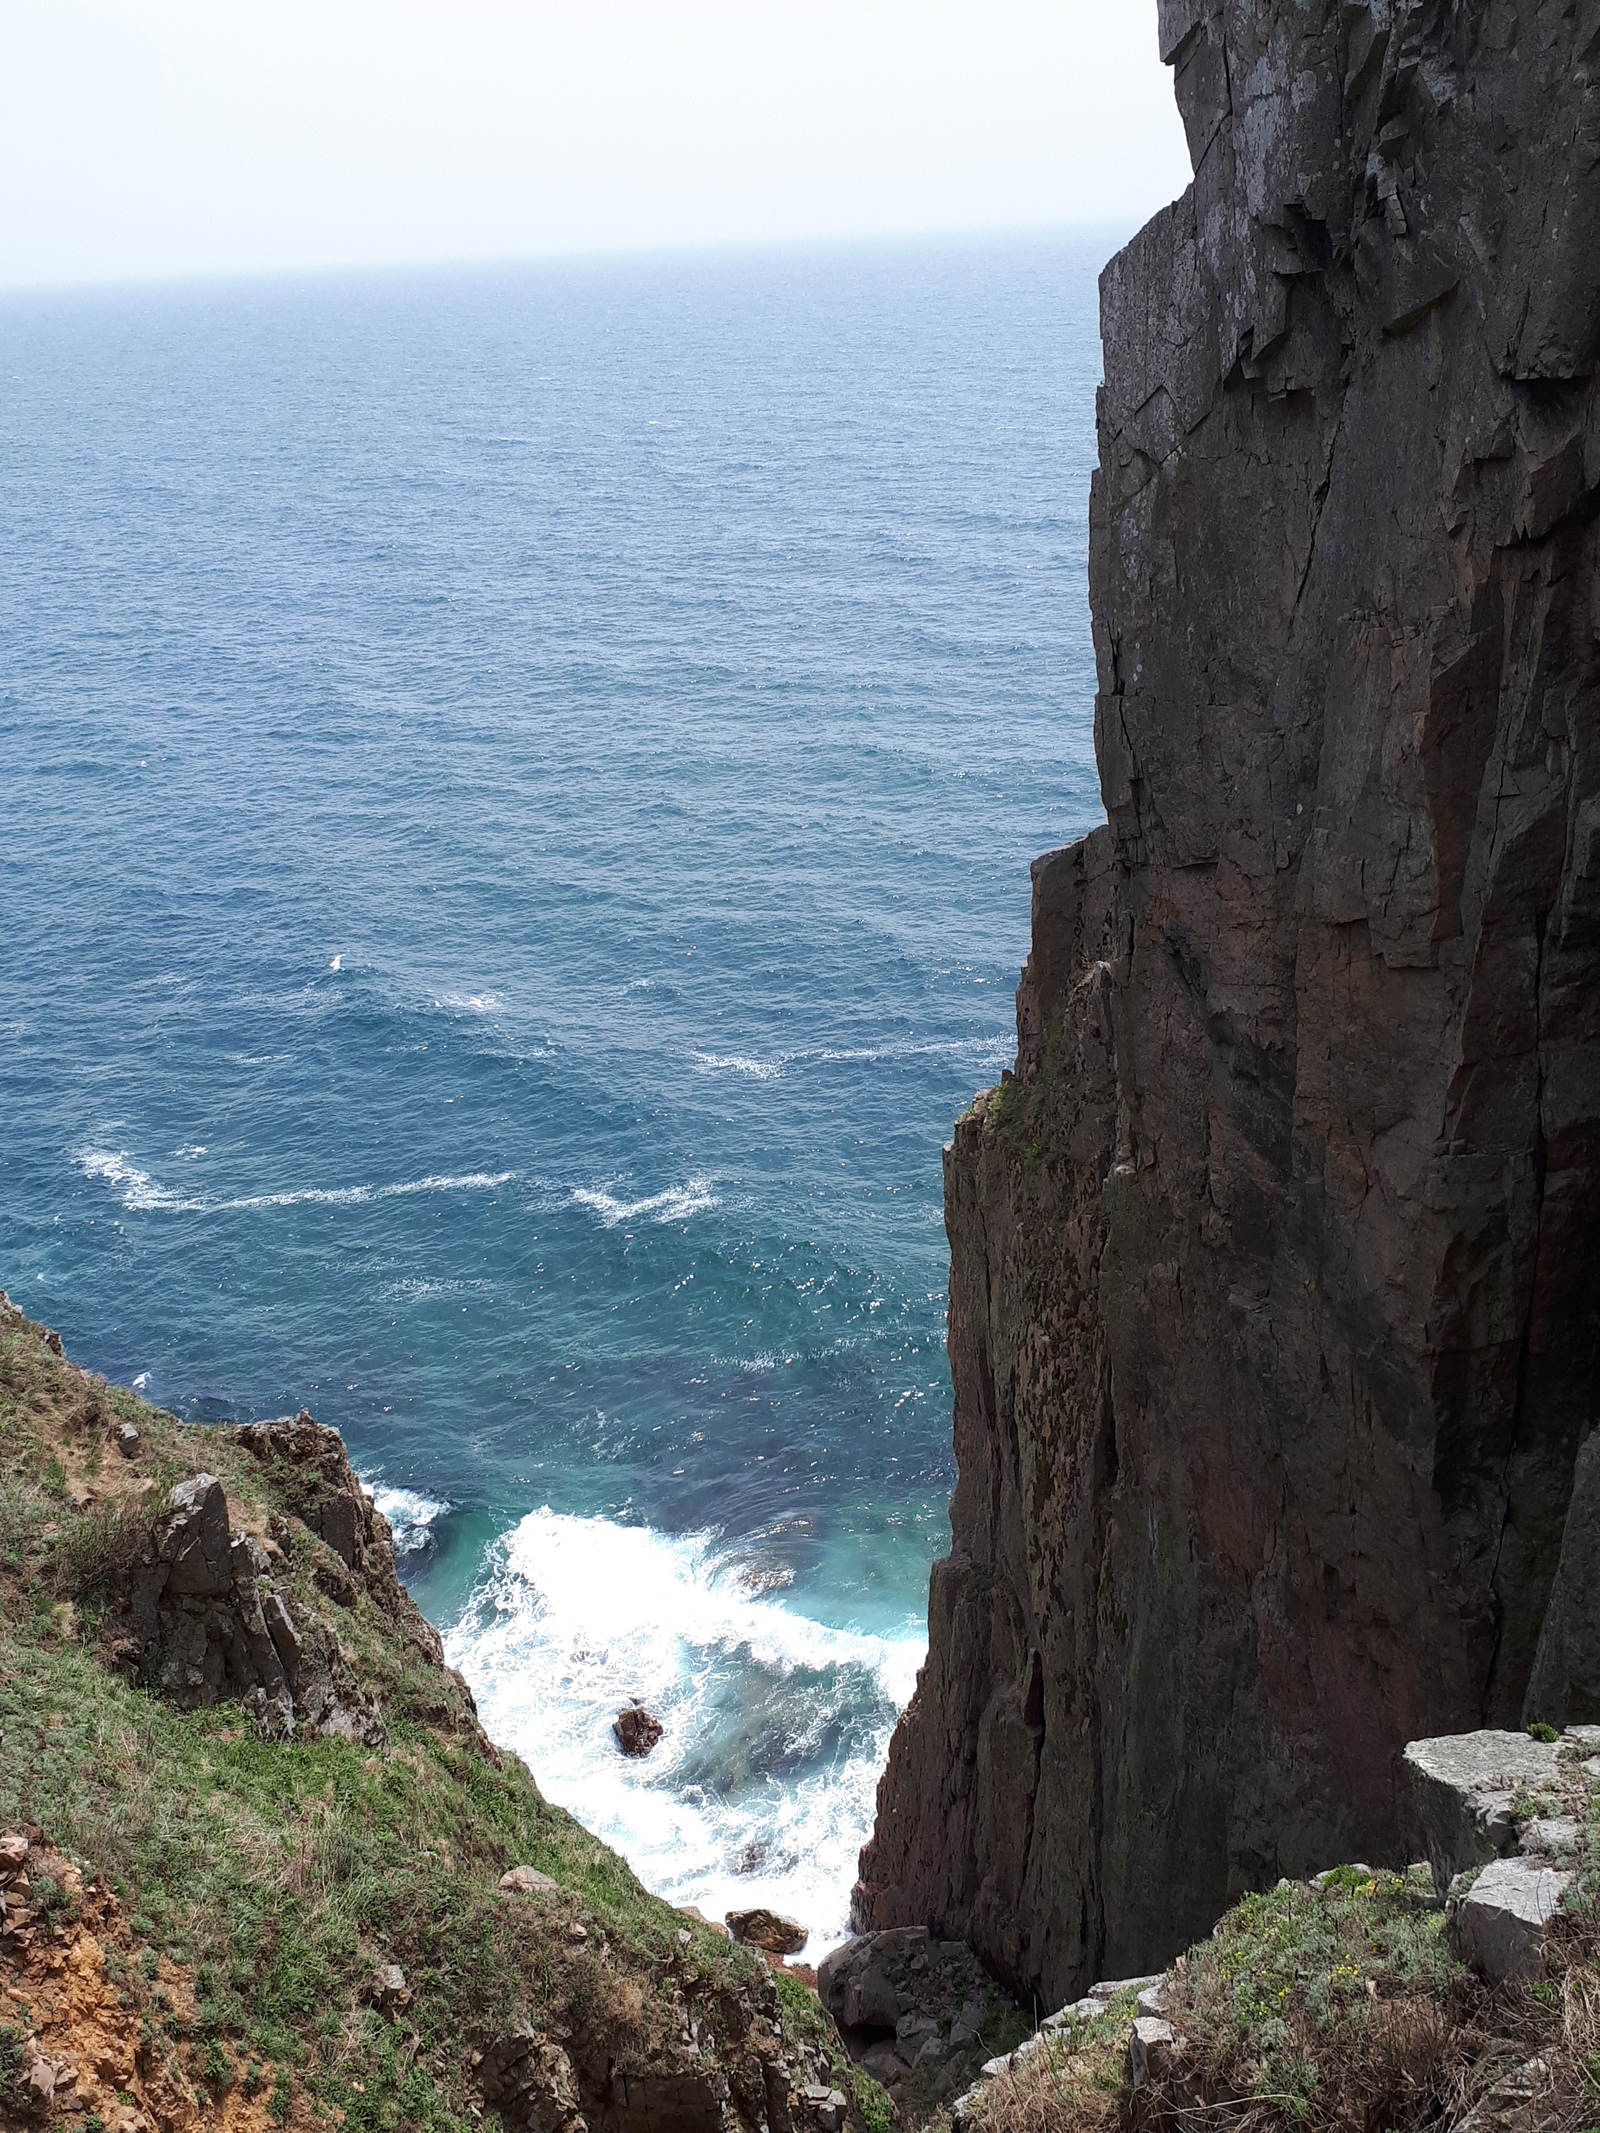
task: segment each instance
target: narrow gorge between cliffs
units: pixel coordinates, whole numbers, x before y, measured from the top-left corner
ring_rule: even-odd
[[[1339,5],[1160,0],[1160,34],[1189,138],[1195,183],[1107,267],[1090,562],[1105,828],[1036,862],[1015,1071],[962,1117],[945,1159],[956,1456],[952,1552],[932,1573],[928,1665],[894,1739],[853,1908],[859,1930],[923,1923],[967,1940],[1012,1989],[1054,2007],[1097,1978],[1147,1970],[1202,1933],[1238,1893],[1351,1858],[1401,1860],[1395,1763],[1407,1739],[1479,1727],[1600,1718],[1593,1570],[1600,1126],[1600,582],[1596,573],[1600,479],[1600,5],[1385,0]]]

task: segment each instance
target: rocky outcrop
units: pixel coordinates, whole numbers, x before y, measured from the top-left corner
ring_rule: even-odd
[[[360,1590],[373,1600],[430,1662],[443,1664],[443,1646],[438,1634],[410,1597],[397,1574],[392,1529],[354,1474],[340,1432],[317,1422],[304,1409],[296,1417],[250,1425],[238,1431],[238,1441],[271,1475],[281,1498],[291,1506],[292,1513],[338,1560],[319,1560],[314,1573],[321,1590],[341,1605],[350,1606]]]
[[[381,1607],[429,1665],[443,1668],[442,1644],[397,1577],[391,1530],[353,1473],[340,1434],[302,1413],[293,1419],[248,1426],[238,1441],[274,1475],[280,1499],[293,1505],[291,1516],[276,1515],[265,1537],[232,1529],[226,1494],[215,1476],[200,1472],[175,1485],[151,1523],[127,1582],[123,1659],[134,1673],[184,1709],[209,1706],[228,1696],[243,1698],[263,1734],[287,1737],[302,1729],[382,1748],[386,1734],[377,1700],[356,1678],[331,1622],[295,1602],[289,1570],[297,1546],[308,1547],[314,1592],[348,1609],[363,1595]]]
[[[856,1900],[861,1927],[924,1923],[970,1939],[1002,1977],[1054,2004],[1103,1971],[1146,1969],[1204,1930],[1238,1892],[1345,1857],[1398,1857],[1397,1751],[1413,1736],[1585,1716],[1581,1630],[1546,1625],[1565,1539],[1575,1565],[1556,1612],[1568,1624],[1594,1522],[1570,1523],[1574,1472],[1595,1416],[1600,1294],[1600,523],[1600,9],[1527,0],[1318,0],[1290,10],[1233,0],[1159,0],[1159,24],[1194,157],[1195,185],[1108,267],[1091,560],[1105,828],[1034,868],[1033,949],[1018,997],[1018,1070],[959,1125],[945,1162],[957,1454],[952,1555],[933,1572],[928,1666],[895,1740]],[[1536,1709],[1548,1672],[1569,1707]]]
[[[133,1672],[184,1710],[213,1705],[228,1695],[242,1698],[264,1736],[290,1737],[300,1728],[378,1748],[387,1744],[377,1700],[359,1685],[330,1624],[298,1612],[272,1575],[274,1557],[282,1564],[284,1552],[273,1543],[271,1552],[248,1533],[232,1534],[223,1484],[206,1472],[176,1484],[152,1526],[130,1578],[123,1657]]]
[[[960,1942],[940,1942],[921,1927],[856,1936],[827,1955],[817,1971],[817,1992],[853,2056],[884,2086],[892,2101],[918,2119],[933,2105],[963,2093],[1008,2031],[1014,2036],[1018,2009],[998,1992],[969,1949]]]
[[[1507,1856],[1518,1847],[1518,1803],[1556,1786],[1559,1772],[1558,1744],[1503,1731],[1490,1730],[1410,1743],[1404,1751],[1402,1772],[1409,1830],[1417,1833],[1433,1872],[1437,1894],[1443,1901],[1456,1875]]]
[[[832,2083],[833,2057],[827,2041],[784,2030],[776,1984],[765,1972],[738,1991],[708,1992],[689,1966],[669,1972],[679,2037],[645,2064],[618,2059],[603,2004],[584,2008],[579,2019],[557,2039],[524,2022],[484,2053],[479,2076],[485,2099],[512,2133],[752,2133],[842,2133],[851,2114],[850,2097]]]

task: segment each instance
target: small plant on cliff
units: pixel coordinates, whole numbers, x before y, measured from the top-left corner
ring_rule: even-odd
[[[235,2069],[232,2061],[218,2040],[213,2036],[205,2046],[201,2066],[201,2079],[214,2096],[220,2097],[232,2084],[235,2077]]]
[[[15,2087],[21,2065],[23,2038],[21,2030],[11,2023],[0,2023],[0,2104],[15,2105]]]
[[[1527,1730],[1530,1737],[1537,1742],[1553,1745],[1557,1743],[1561,1737],[1557,1729],[1543,1722],[1536,1722],[1529,1725]]]

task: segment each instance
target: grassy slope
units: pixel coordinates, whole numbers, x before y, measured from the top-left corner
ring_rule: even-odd
[[[386,1759],[338,1740],[261,1743],[235,1703],[185,1716],[113,1672],[116,1572],[171,1481],[203,1465],[225,1482],[234,1524],[265,1532],[275,1482],[223,1429],[188,1429],[124,1391],[89,1378],[49,1349],[40,1329],[0,1301],[0,1826],[31,1821],[65,1854],[114,1885],[145,1956],[129,1965],[122,1986],[142,2012],[154,2049],[175,2056],[197,2089],[265,2094],[276,2116],[318,2117],[335,2108],[351,2128],[466,2126],[477,2096],[472,2053],[521,2020],[629,2059],[645,2059],[680,2035],[685,1999],[715,2031],[718,2008],[771,1991],[760,1962],[646,1893],[624,1862],[543,1798],[521,1762],[486,1749],[461,1686],[410,1643],[364,1593],[352,1608],[331,1609],[312,1581],[325,1550],[300,1526],[290,1552],[296,1597],[307,1612],[330,1616],[359,1677],[381,1700],[392,1750]],[[402,1965],[415,1998],[399,2021],[384,2020],[369,2004],[374,1971],[384,1961]],[[496,1884],[515,1863],[553,1875],[558,1894],[505,1899]],[[162,1957],[193,1979],[188,2019],[154,1978]],[[786,2035],[803,2019],[828,2049],[827,2026],[784,1989]],[[882,2094],[858,2078],[855,2117],[886,2123]],[[123,1461],[111,1433],[126,1418],[142,1432],[138,1460]],[[0,2081],[18,2038],[0,2025]]]
[[[1455,2126],[1474,2100],[1537,2055],[1546,2063],[1541,2095],[1522,2133],[1600,2133],[1600,1789],[1578,1779],[1575,1760],[1563,1810],[1580,1809],[1586,1830],[1571,1864],[1580,1871],[1543,1980],[1490,1991],[1450,1955],[1427,1868],[1400,1874],[1343,1868],[1322,1887],[1287,1883],[1238,1904],[1167,1976],[1166,2014],[1186,2043],[1180,2056],[1136,2099],[1129,2086],[1127,2044],[1135,2006],[1127,1994],[1104,2016],[1029,2055],[981,2094],[978,2110],[984,2133],[1107,2133],[1126,2127],[1304,2128],[1313,2133],[1422,2133]]]

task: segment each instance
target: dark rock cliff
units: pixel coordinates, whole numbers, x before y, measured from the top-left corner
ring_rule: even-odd
[[[1033,950],[1018,997],[1018,1073],[960,1123],[946,1161],[957,1455],[953,1553],[932,1576],[929,1664],[895,1740],[856,1902],[861,1925],[929,1924],[968,1936],[1004,1979],[1055,2004],[1093,1977],[1145,1969],[1203,1931],[1241,1887],[1397,1849],[1396,1753],[1406,1739],[1479,1725],[1598,1718],[1587,1522],[1568,1515],[1577,1457],[1595,1418],[1600,1254],[1600,403],[1600,0],[1160,0],[1160,32],[1189,136],[1196,182],[1108,267],[1090,578],[1100,679],[1095,729],[1108,826],[1034,868]]]

